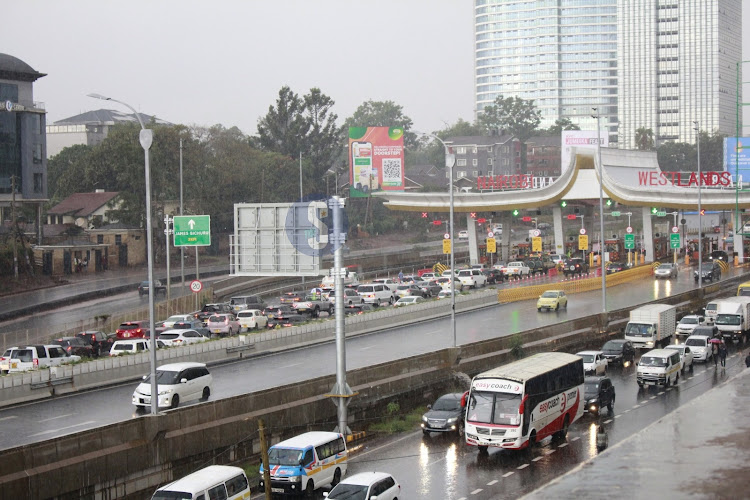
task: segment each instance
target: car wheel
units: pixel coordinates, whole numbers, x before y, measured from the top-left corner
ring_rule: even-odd
[[[381,302],[380,299],[377,299],[375,303],[376,308],[381,306]]]
[[[667,377],[665,381],[664,386],[666,388],[670,387],[671,383],[671,378]]]
[[[201,401],[206,401],[208,400],[210,396],[210,392],[211,392],[209,387],[204,387],[201,399]]]
[[[537,308],[538,312],[541,312],[542,309],[543,308],[539,307]]]
[[[179,405],[179,397],[178,395],[174,395],[172,399],[171,405],[170,408],[174,409],[178,407]]]
[[[558,302],[555,307],[555,311],[558,311],[559,309],[559,302]]]
[[[456,434],[458,438],[463,438],[464,434],[464,426],[463,422],[459,422],[458,426],[457,427]]]

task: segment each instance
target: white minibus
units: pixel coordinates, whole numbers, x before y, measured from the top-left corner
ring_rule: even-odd
[[[150,499],[155,500],[172,500],[179,499],[194,500],[225,499],[229,500],[244,499],[250,499],[251,491],[248,480],[243,470],[239,467],[216,465],[212,465],[199,470],[180,479],[158,489]]]

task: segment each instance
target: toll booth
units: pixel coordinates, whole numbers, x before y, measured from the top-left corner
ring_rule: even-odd
[[[606,261],[613,262],[620,262],[626,255],[624,247],[624,243],[622,238],[617,237],[619,238],[605,239],[605,257]]]

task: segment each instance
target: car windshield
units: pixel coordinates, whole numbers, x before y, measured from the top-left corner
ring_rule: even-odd
[[[439,411],[449,411],[460,410],[460,400],[453,397],[442,397],[437,400],[434,405],[432,409]]]
[[[611,341],[607,341],[604,345],[602,349],[603,351],[607,351],[611,352],[614,351],[618,352],[622,350],[622,344],[617,342]]]
[[[641,366],[652,367],[666,367],[666,361],[664,358],[650,357],[642,357],[639,363]]]
[[[544,298],[555,298],[559,295],[558,294],[557,292],[547,291],[543,293],[541,297]]]
[[[740,325],[740,321],[741,317],[737,314],[719,314],[716,316],[715,323],[717,325]]]
[[[595,359],[594,355],[590,354],[579,354],[580,357],[582,357],[584,363],[592,363],[596,360]]]
[[[521,394],[499,393],[472,391],[469,403],[468,420],[473,422],[484,423],[489,423],[509,425],[517,425],[521,422],[518,413],[521,398]]]
[[[666,270],[668,271],[672,269],[671,265],[667,264],[663,264],[658,267],[659,270]]]
[[[680,324],[698,324],[698,318],[694,317],[685,317],[680,320]]]
[[[329,500],[365,500],[368,488],[368,485],[362,485],[346,484],[340,483],[332,489],[328,496]]]
[[[225,317],[216,315],[214,315],[209,317],[208,322],[213,323],[225,322]]]
[[[356,290],[360,293],[370,293],[374,291],[374,288],[371,286],[361,286]]]
[[[410,289],[410,285],[400,285],[396,288],[399,290],[406,290]]]
[[[268,450],[268,457],[269,465],[279,465],[286,466],[299,465],[305,450],[280,448],[273,447]]]
[[[248,311],[249,312],[239,312],[237,316],[239,318],[243,318],[252,317],[253,315],[253,313]]]
[[[23,362],[31,362],[33,358],[33,352],[29,349],[20,349],[12,352],[11,359],[17,359]]]
[[[174,385],[180,382],[178,378],[180,372],[172,371],[168,371],[156,370],[156,377],[157,385]],[[144,383],[150,383],[150,374],[144,379]]]
[[[686,344],[688,346],[706,347],[706,342],[704,339],[692,338],[691,339],[687,339]]]
[[[585,382],[584,387],[585,396],[586,395],[594,395],[598,393],[599,389],[599,382],[597,381],[593,381],[589,382]]]

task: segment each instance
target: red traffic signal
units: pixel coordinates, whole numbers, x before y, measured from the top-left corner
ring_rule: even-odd
[[[575,220],[577,218],[575,214],[568,214],[567,217],[567,219],[571,220]]]
[[[484,223],[486,222],[486,218],[478,218],[476,221],[479,223]]]
[[[440,220],[436,220],[432,221],[432,224],[436,226],[440,226],[442,223],[442,221]]]
[[[471,218],[476,218],[476,214],[475,212],[471,212],[470,215]]]
[[[533,219],[529,216],[524,216],[523,218],[522,216],[522,221],[525,222],[531,222],[532,220]]]

